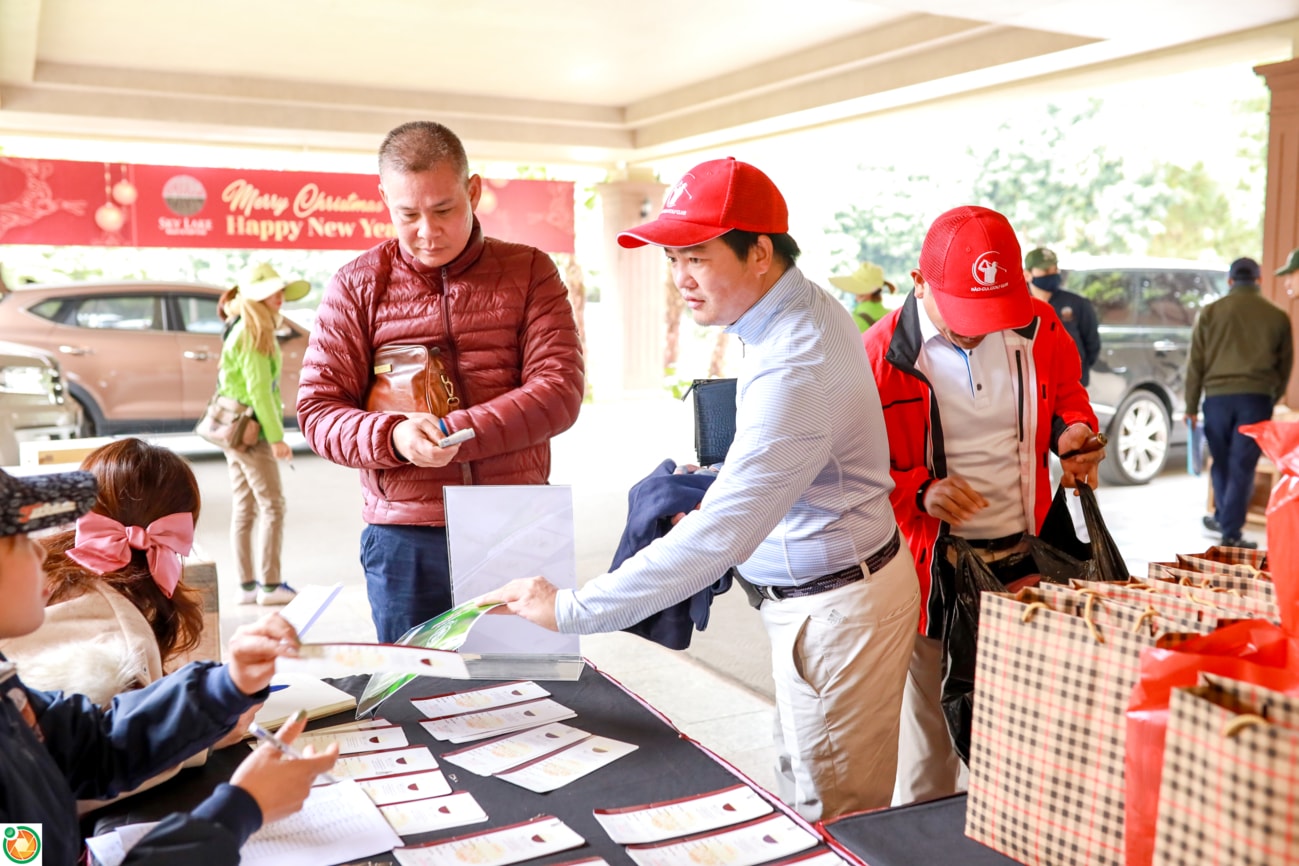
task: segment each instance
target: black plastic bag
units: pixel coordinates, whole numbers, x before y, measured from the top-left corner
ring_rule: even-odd
[[[935,557],[948,557],[949,551],[955,556],[953,602],[946,612],[943,633],[943,680],[941,701],[945,718],[958,755],[968,763],[972,722],[972,706],[981,592],[1006,592],[1007,588],[965,540],[948,535],[940,538],[935,550]],[[1078,540],[1066,499],[1069,489],[1059,486],[1039,536],[1028,536],[1028,554],[1033,559],[1036,573],[1045,581],[1067,585],[1072,580],[1126,581],[1130,578],[1127,568],[1100,515],[1094,492],[1084,486],[1079,492],[1091,542],[1086,544]]]
[[[1038,537],[1029,543],[1038,565],[1046,566],[1054,552],[1062,552],[1082,563],[1082,574],[1044,567],[1041,572],[1045,581],[1066,584],[1072,579],[1125,582],[1131,577],[1125,562],[1103,520],[1094,491],[1085,485],[1079,485],[1078,492],[1090,540],[1087,544],[1078,540],[1066,497],[1071,495],[1070,489],[1059,486]],[[1043,545],[1051,550],[1038,552]]]
[[[941,702],[945,720],[956,751],[961,760],[968,763],[970,751],[976,651],[981,597],[982,592],[1007,592],[1006,588],[967,542],[959,537],[947,535],[940,538],[935,549],[935,557],[946,557],[954,553],[954,602],[946,613],[943,631],[943,672]]]

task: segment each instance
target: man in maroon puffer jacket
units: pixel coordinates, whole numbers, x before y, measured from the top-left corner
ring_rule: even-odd
[[[546,484],[550,468],[549,440],[575,423],[584,393],[583,354],[566,288],[548,255],[532,247],[484,237],[474,212],[481,195],[481,177],[469,175],[467,157],[458,136],[440,124],[420,121],[401,125],[388,134],[379,151],[380,188],[398,237],[376,246],[343,267],[330,282],[315,321],[300,380],[297,408],[300,424],[313,450],[328,460],[362,470],[365,528],[360,552],[379,640],[388,642],[451,606],[443,491],[450,484]],[[374,413],[364,410],[376,348],[413,343],[439,349],[461,406],[445,415]],[[443,449],[436,444],[450,433],[472,427],[476,438]]]

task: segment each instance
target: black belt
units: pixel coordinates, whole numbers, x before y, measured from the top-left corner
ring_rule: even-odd
[[[992,552],[1007,550],[1014,548],[1023,540],[1025,533],[1019,532],[1013,534],[993,539],[964,539],[971,547]]]
[[[779,600],[813,595],[839,588],[863,579],[868,574],[875,574],[889,564],[900,549],[900,535],[897,529],[887,543],[860,563],[820,577],[802,585],[789,587],[765,585],[754,585],[755,589],[765,598],[772,600]]]

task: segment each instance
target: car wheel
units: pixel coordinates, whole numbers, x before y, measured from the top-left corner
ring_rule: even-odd
[[[1149,391],[1139,390],[1129,395],[1120,406],[1110,427],[1108,452],[1099,469],[1107,482],[1122,485],[1146,484],[1161,472],[1166,462],[1171,429],[1168,411],[1158,396]]]
[[[85,402],[76,397],[71,398],[77,403],[81,410],[81,421],[78,431],[78,438],[90,438],[96,436],[96,427],[93,414]]]

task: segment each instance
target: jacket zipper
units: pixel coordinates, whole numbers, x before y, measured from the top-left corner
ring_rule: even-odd
[[[443,266],[441,270],[441,301],[449,349],[449,366],[450,374],[458,387],[465,405],[469,405],[469,399],[462,379],[459,375],[458,364],[458,351],[451,325],[448,285],[449,286],[447,267]],[[474,485],[472,466],[470,462],[460,463],[462,483],[467,486]]]
[[[1016,359],[1017,374],[1019,386],[1018,403],[1018,425],[1019,441],[1023,442],[1025,438],[1025,425],[1024,420],[1025,408],[1024,404],[1025,398],[1024,373],[1022,359],[1022,350],[1016,349],[1015,355]]]

